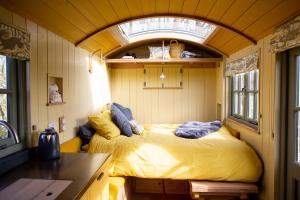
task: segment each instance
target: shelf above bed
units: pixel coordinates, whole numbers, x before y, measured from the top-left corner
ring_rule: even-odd
[[[106,59],[105,62],[108,63],[133,63],[137,64],[150,63],[158,63],[162,64],[167,63],[188,63],[192,64],[197,63],[218,63],[222,61],[224,59],[220,58],[172,58],[170,59]]]

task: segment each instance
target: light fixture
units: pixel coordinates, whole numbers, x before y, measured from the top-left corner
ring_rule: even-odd
[[[162,70],[162,71],[160,75],[160,79],[163,80],[166,78],[166,77],[163,71],[163,67]]]
[[[102,64],[104,63],[103,55],[102,53],[102,49],[99,49],[93,52],[93,53],[89,55],[89,64],[88,69],[89,73],[92,73],[93,71],[93,66],[92,62],[94,55],[98,52],[100,52],[99,59],[99,63]]]

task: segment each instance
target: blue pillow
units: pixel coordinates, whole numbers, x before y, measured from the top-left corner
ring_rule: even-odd
[[[113,122],[114,122],[121,131],[121,134],[126,136],[131,137],[133,133],[129,121],[125,115],[120,111],[118,107],[113,104],[112,103],[111,109],[111,113]]]
[[[126,117],[129,121],[133,120],[133,118],[132,113],[130,109],[123,106],[117,103],[113,103],[112,105],[116,106]]]
[[[88,144],[89,144],[90,141],[95,132],[96,132],[92,126],[88,123],[85,124],[79,127],[78,133],[77,133],[80,138],[81,138],[82,142],[82,146]]]

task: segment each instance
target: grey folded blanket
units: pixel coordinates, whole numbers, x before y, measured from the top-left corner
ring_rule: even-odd
[[[217,131],[218,130],[221,128],[221,122],[219,121],[205,122],[191,121],[183,124],[176,129],[175,134],[176,136],[185,138],[194,139],[203,137],[207,135],[208,133]]]

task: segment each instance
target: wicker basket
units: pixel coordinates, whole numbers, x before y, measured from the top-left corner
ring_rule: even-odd
[[[170,43],[170,54],[171,58],[180,58],[183,51],[184,51],[185,45],[182,43],[178,43],[178,41],[176,40],[171,40]]]

